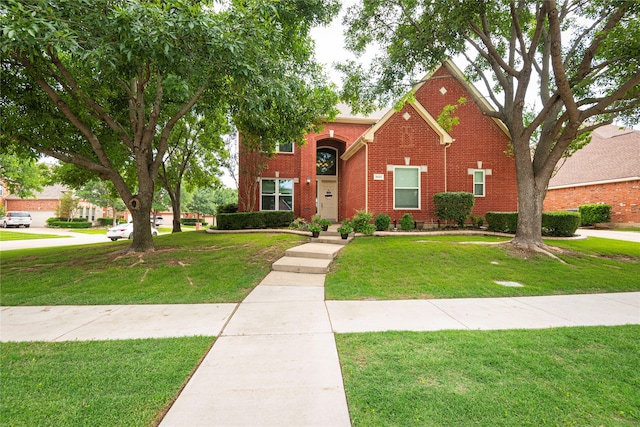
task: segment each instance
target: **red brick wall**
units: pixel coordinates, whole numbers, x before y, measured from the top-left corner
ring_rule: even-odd
[[[518,208],[514,161],[503,152],[508,149],[509,139],[492,119],[484,115],[461,84],[443,67],[415,93],[417,100],[436,118],[446,104],[456,104],[460,97],[466,97],[468,101],[453,114],[461,121],[449,133],[455,140],[446,151],[447,161],[445,168],[445,149],[438,136],[409,104],[394,115],[376,133],[374,142],[368,145],[368,170],[369,192],[368,201],[365,194],[367,167],[364,148],[346,162],[339,162],[339,220],[352,217],[356,210],[368,208],[373,214],[386,213],[393,219],[399,219],[405,211],[393,209],[393,172],[387,172],[387,165],[405,165],[405,157],[410,157],[410,165],[427,166],[427,173],[421,173],[421,209],[409,211],[417,221],[436,222],[432,199],[434,193],[446,191],[460,191],[473,192],[473,178],[467,170],[478,168],[478,161],[482,162],[482,169],[492,169],[492,174],[486,177],[486,197],[477,197],[473,211],[474,215],[483,215],[488,211],[514,211]],[[328,145],[338,148],[340,156],[361,135],[370,128],[371,124],[328,123],[320,133],[307,135],[307,145],[295,148],[294,154],[279,154],[270,161],[263,177],[274,177],[277,170],[280,178],[299,178],[299,183],[294,185],[295,214],[309,219],[316,211],[315,162],[317,146]],[[373,180],[374,174],[384,174],[384,181]],[[408,121],[401,116],[406,112],[412,115]],[[439,89],[443,87],[447,90],[444,96]],[[243,177],[239,176],[241,189]],[[312,181],[306,185],[307,176]]]
[[[599,203],[605,203],[611,205],[611,223],[640,223],[640,180],[631,181],[556,189],[548,190],[544,203],[544,210],[549,211],[575,209],[584,204]]]
[[[31,199],[6,199],[5,202],[7,211],[55,211],[59,204],[59,200]]]
[[[385,213],[397,220],[406,212],[410,212],[415,219],[429,223],[437,221],[432,200],[433,194],[445,191],[445,149],[438,136],[410,105],[406,105],[403,109],[395,114],[376,133],[374,142],[369,144],[369,210],[375,213]],[[436,75],[437,79],[428,82],[416,93],[416,97],[435,119],[446,104],[456,104],[458,99],[463,96],[467,98],[467,103],[457,109],[454,115],[459,117],[459,124],[448,133],[456,140],[446,150],[446,191],[458,191],[473,192],[473,177],[468,174],[468,169],[478,169],[478,161],[482,162],[481,169],[491,169],[492,174],[486,177],[486,197],[476,197],[473,215],[483,215],[488,211],[515,211],[517,207],[517,192],[514,160],[503,153],[508,147],[509,139],[491,118],[484,116],[464,88],[452,77],[447,76],[443,67]],[[427,173],[421,173],[421,198],[419,210],[393,210],[393,172],[387,172],[387,165],[405,165],[405,157],[409,157],[411,166],[427,166]],[[373,181],[373,174],[385,174],[385,181]],[[402,118],[406,112],[410,115],[409,121]],[[440,93],[440,87],[445,87],[446,95]]]

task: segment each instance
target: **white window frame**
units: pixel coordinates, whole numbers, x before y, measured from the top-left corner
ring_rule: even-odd
[[[263,206],[263,196],[273,196],[275,199],[275,206],[277,211],[280,204],[280,197],[282,196],[291,197],[291,211],[295,210],[294,209],[294,201],[295,187],[294,189],[295,180],[292,178],[263,178],[260,182],[260,211],[266,211]],[[291,194],[281,194],[279,190],[280,190],[280,181],[291,181]],[[272,194],[263,192],[263,185],[265,181],[275,181],[275,192]]]
[[[473,189],[472,194],[476,197],[485,197],[486,195],[486,174],[487,176],[486,170],[482,169],[474,169],[472,175],[472,181]],[[476,182],[476,173],[481,173],[482,175],[482,182]],[[481,185],[482,187],[482,194],[476,194],[476,185]]]
[[[280,143],[277,143],[276,148],[277,153],[292,154],[294,154],[294,145],[296,145],[292,142],[288,143],[287,142],[287,146],[289,143],[291,146],[291,150],[289,151],[284,151],[280,149]]]
[[[420,210],[421,204],[421,166],[393,166],[393,210]],[[413,169],[417,171],[418,184],[417,188],[413,187],[396,187],[396,169]],[[413,189],[417,190],[417,207],[397,207],[396,202],[396,189]]]

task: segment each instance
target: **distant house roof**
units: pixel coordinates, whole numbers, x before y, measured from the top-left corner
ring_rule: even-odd
[[[611,182],[635,179],[640,179],[640,131],[632,129],[621,128],[616,125],[607,125],[593,131],[591,142],[567,159],[562,159],[558,164],[557,174],[550,180],[549,189],[553,188]]]
[[[53,185],[44,187],[42,191],[34,193],[34,197],[29,199],[46,200],[59,200],[65,192],[69,191],[69,188],[63,185],[59,184],[55,184]],[[11,194],[6,197],[7,200],[18,200],[23,199],[16,195]]]
[[[360,114],[352,114],[350,106],[344,103],[339,103],[336,107],[339,111],[339,112],[333,122],[352,123],[358,123],[373,124],[382,118],[389,109],[387,108],[374,111],[366,115]]]

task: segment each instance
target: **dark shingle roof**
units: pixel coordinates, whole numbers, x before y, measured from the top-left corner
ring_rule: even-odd
[[[564,186],[640,177],[640,131],[632,129],[625,129],[615,125],[607,125],[592,131],[592,141],[567,159],[562,159],[558,164],[558,169],[556,175],[552,177],[549,186],[550,188]]]

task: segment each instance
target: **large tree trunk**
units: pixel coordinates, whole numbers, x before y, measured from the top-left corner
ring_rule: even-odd
[[[144,197],[140,195],[137,195],[127,203],[127,205],[133,217],[133,240],[128,252],[152,252],[155,250],[152,233],[151,232],[150,213],[152,204],[152,197]]]

